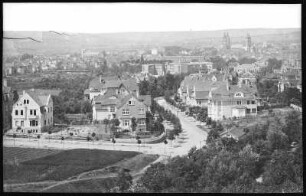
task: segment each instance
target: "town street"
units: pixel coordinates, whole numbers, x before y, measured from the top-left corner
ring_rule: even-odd
[[[38,139],[16,138],[10,138],[4,136],[4,146],[26,147],[35,148],[58,149],[74,149],[78,148],[95,149],[111,150],[128,151],[138,151],[147,154],[156,154],[169,156],[173,157],[179,155],[179,156],[186,155],[193,146],[199,148],[205,144],[207,133],[196,126],[195,120],[193,118],[187,117],[181,112],[176,108],[168,104],[163,98],[160,98],[156,101],[163,107],[179,117],[182,126],[183,132],[173,141],[168,141],[167,145],[163,143],[155,144],[144,144],[138,145],[135,140],[135,144],[127,143],[116,143],[114,144],[109,141],[95,141],[95,142],[67,140],[62,141],[58,140],[50,140],[42,138]]]

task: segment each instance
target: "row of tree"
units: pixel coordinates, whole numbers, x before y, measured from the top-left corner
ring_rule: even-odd
[[[210,136],[206,146],[201,149],[192,148],[187,156],[172,158],[168,164],[161,163],[153,164],[145,173],[137,183],[139,192],[204,192],[211,193],[216,192],[229,193],[248,193],[281,192],[303,192],[303,166],[302,129],[301,114],[294,112],[290,112],[285,118],[285,124],[277,117],[262,125],[258,124],[251,129],[246,130],[246,135],[243,139],[236,141],[231,138],[223,138]],[[220,129],[224,129],[217,124],[214,129]],[[295,142],[294,146],[291,145]]]

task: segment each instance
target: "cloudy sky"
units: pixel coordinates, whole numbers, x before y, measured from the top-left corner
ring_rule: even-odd
[[[121,32],[145,32],[168,31],[188,31],[215,30],[245,28],[301,28],[301,4],[279,4],[202,4],[198,3],[186,4],[180,3],[175,4],[142,3],[3,3],[3,27],[4,31],[52,31],[78,33],[98,33]]]

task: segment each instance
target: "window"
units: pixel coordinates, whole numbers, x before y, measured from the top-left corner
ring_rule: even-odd
[[[34,110],[34,114],[36,117],[36,110]]]
[[[33,110],[30,110],[30,115],[34,114],[33,113]]]
[[[253,110],[252,108],[252,113],[256,113],[256,108],[254,108]]]
[[[15,115],[18,115],[18,110],[15,110]]]
[[[19,111],[21,112],[21,115],[23,115],[23,110]]]
[[[46,120],[44,120],[44,125],[46,125]]]
[[[122,112],[123,115],[129,115],[129,109],[123,109]]]
[[[27,104],[29,104],[29,100],[27,100]]]
[[[115,107],[113,106],[110,107],[110,112],[115,112]]]
[[[145,125],[145,120],[141,119],[141,121],[140,119],[138,124],[141,125]]]
[[[129,126],[130,124],[130,120],[124,120],[124,126]]]
[[[251,113],[251,109],[246,109],[246,113],[249,114]]]
[[[250,101],[248,99],[247,102],[248,106],[250,103]]]
[[[24,124],[24,121],[21,121],[21,125],[23,128]]]
[[[49,108],[47,108],[48,114],[49,112]]]
[[[255,101],[253,99],[252,104],[255,104]]]
[[[48,124],[50,124],[49,118],[48,120]]]
[[[26,100],[24,100],[24,104],[26,104]]]
[[[241,105],[241,101],[237,101],[237,105]]]
[[[128,105],[135,105],[135,101],[130,100],[128,103]]]
[[[139,114],[145,114],[144,108],[139,108]]]
[[[38,126],[38,121],[35,121],[35,125]]]

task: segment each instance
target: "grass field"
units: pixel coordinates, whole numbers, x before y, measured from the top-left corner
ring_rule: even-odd
[[[53,154],[55,154],[61,152],[61,150],[49,149],[44,149],[28,148],[10,147],[3,147],[3,161],[4,163],[9,162],[13,162],[15,161],[22,162],[30,160],[35,159]]]
[[[57,153],[31,160],[25,161],[19,164],[4,164],[3,169],[3,178],[5,183],[18,183],[33,182],[49,180],[64,180],[72,176],[88,171],[103,168],[109,165],[114,164],[124,159],[127,159],[136,156],[139,152],[123,151],[92,150],[82,149],[75,149],[71,150],[62,151]]]
[[[64,193],[77,193],[81,192],[86,193],[99,193],[106,192],[115,185],[115,177],[110,177],[112,178],[91,179],[87,180],[82,180],[74,182],[67,184],[60,185],[46,190],[43,192],[50,192],[55,193],[53,192]]]

